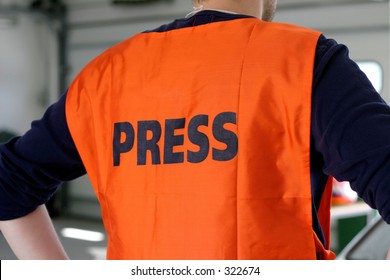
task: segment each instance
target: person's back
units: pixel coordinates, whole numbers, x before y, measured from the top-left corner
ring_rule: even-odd
[[[96,59],[82,72],[69,89],[66,108],[69,128],[100,200],[110,241],[108,251],[108,258],[179,259],[237,259],[316,258],[315,240],[311,224],[311,197],[309,168],[311,91],[315,50],[319,33],[296,27],[263,22],[253,17],[238,19],[161,32],[155,31],[140,34],[111,49]]]

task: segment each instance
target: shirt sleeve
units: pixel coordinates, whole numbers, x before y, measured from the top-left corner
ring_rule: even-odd
[[[339,181],[349,181],[352,187],[364,201],[373,208],[377,209],[383,218],[390,224],[390,108],[376,91],[367,77],[349,57],[348,49],[344,46],[322,36],[317,49],[317,59],[314,75],[312,115],[312,124],[313,150],[322,155],[323,165],[323,172],[334,177]]]
[[[71,180],[85,174],[86,172],[71,136],[67,125],[65,113],[65,107],[66,93],[59,100],[59,101],[48,108],[41,120],[32,122],[31,129],[21,137],[17,137],[12,139],[7,143],[0,145],[0,220],[9,220],[24,216],[36,209],[39,205],[44,204],[54,193],[63,181]]]

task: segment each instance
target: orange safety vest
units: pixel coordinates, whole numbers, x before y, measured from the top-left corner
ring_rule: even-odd
[[[277,23],[267,23],[252,17],[169,31],[161,33],[155,32],[139,34],[108,50],[90,63],[77,77],[68,91],[66,112],[69,129],[83,161],[102,208],[102,215],[108,237],[108,259],[315,259],[318,254],[325,258],[333,257],[332,253],[321,245],[312,228],[312,197],[310,183],[310,133],[312,81],[315,52],[320,33],[303,28]],[[329,223],[329,205],[324,205],[325,210],[324,223]]]

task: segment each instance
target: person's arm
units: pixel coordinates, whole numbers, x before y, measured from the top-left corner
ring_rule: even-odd
[[[63,181],[68,181],[85,174],[85,170],[67,127],[65,112],[65,94],[59,101],[48,109],[41,120],[32,122],[32,128],[21,137],[12,138],[9,142],[0,145],[0,221],[0,228],[18,258],[25,259],[63,259],[67,257],[57,237],[45,207],[40,205],[45,204],[55,192]]]
[[[65,181],[70,181],[86,173],[82,162],[69,131],[66,120],[65,109],[65,105],[66,95],[63,95],[58,102],[49,107],[41,119],[32,123],[31,129],[26,132],[23,136],[14,138],[6,143],[0,145],[0,220],[10,220],[22,217],[30,213],[40,205],[44,204],[48,201],[61,185]]]
[[[314,142],[313,148],[322,156],[322,163],[321,170],[324,174],[332,176],[339,181],[349,181],[351,186],[364,201],[373,208],[378,210],[384,220],[390,224],[390,190],[389,186],[390,178],[390,107],[376,91],[367,77],[359,68],[357,64],[349,58],[348,49],[332,40],[322,40],[323,52],[321,59],[317,61],[313,88],[312,131]]]
[[[17,219],[5,221],[0,221],[0,228],[9,245],[17,257],[17,258],[27,260],[35,259],[44,260],[62,260],[69,259],[57,235],[47,211],[45,206],[39,206],[35,211],[23,217]]]

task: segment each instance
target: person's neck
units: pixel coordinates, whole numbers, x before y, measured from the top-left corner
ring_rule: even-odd
[[[215,10],[220,10],[227,11],[239,14],[248,15],[253,16],[259,18],[261,14],[261,10],[259,5],[257,1],[243,1],[223,0],[210,0],[206,1],[203,1],[201,5],[197,5],[193,8],[197,8],[200,10],[208,10],[206,9]]]

